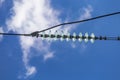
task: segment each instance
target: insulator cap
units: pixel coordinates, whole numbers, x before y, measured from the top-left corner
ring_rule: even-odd
[[[76,33],[73,33],[73,38],[72,39],[74,43],[76,40]]]
[[[95,37],[94,33],[91,33],[91,40],[90,38],[91,43],[94,43]]]
[[[79,33],[79,39],[78,39],[81,43],[82,41],[82,33]]]
[[[66,41],[69,41],[70,39],[70,33],[67,33],[67,36]]]
[[[85,39],[84,39],[87,44],[88,41],[88,33],[85,33]]]
[[[60,40],[63,41],[65,39],[63,38],[64,36],[63,30],[61,36]]]

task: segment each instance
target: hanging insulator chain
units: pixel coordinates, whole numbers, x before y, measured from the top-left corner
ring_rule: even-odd
[[[74,42],[77,40],[81,42],[83,39],[86,43],[87,42],[90,40],[90,42],[94,43],[94,40],[97,39],[94,34],[93,32],[89,37],[88,33],[84,33],[86,34],[84,35],[81,33],[80,32],[78,36],[76,33],[72,33],[74,34],[72,35],[69,33],[64,34],[64,32],[61,33],[61,34],[56,31],[54,34],[50,33],[46,33],[42,32],[44,33],[38,33],[40,34],[35,37],[41,37],[43,41],[43,39],[49,39],[56,40],[60,39],[61,41],[66,40],[67,41],[72,40]]]
[[[58,31],[54,32],[56,33],[51,33],[51,30],[50,33],[46,33],[44,32],[37,34],[36,32],[33,36],[33,37],[36,36],[37,37],[41,37],[43,41],[44,39],[51,40],[49,39],[54,40],[58,40],[59,39],[61,41],[66,40],[67,41],[72,40],[74,42],[77,40],[80,42],[84,41],[83,40],[87,43],[89,41],[92,43],[94,43],[95,40],[120,40],[120,37],[112,37],[100,36],[98,37],[93,34],[95,33],[91,33],[91,35],[88,35],[87,31],[84,35],[81,33],[80,32],[78,36],[76,33],[73,33],[72,35],[69,33],[64,34],[63,30],[61,33],[58,33]]]

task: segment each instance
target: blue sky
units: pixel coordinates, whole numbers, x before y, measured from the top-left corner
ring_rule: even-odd
[[[51,41],[53,42],[42,41],[39,37],[38,39],[29,37],[2,36],[4,37],[0,37],[0,79],[3,80],[59,80],[120,80],[120,62],[119,64],[120,58],[120,41],[97,41],[93,44],[89,42],[88,43],[75,41],[76,42],[68,41],[70,42],[62,41],[64,42],[58,41]],[[25,0],[0,0],[0,31],[6,32],[17,33],[29,33],[33,31],[44,29],[56,24],[64,22],[79,20],[88,18],[93,17],[104,14],[120,11],[120,4],[119,6],[120,0],[106,0],[102,1],[94,0],[30,0],[29,2]],[[89,34],[93,33],[97,36],[103,35],[104,36],[120,36],[119,27],[120,19],[120,15],[116,15],[114,16],[108,17],[101,19],[96,20],[75,25],[62,26],[59,28],[52,30],[54,32],[55,30],[67,32],[67,31],[71,33],[76,32],[78,35],[79,31],[83,33],[88,32]]]

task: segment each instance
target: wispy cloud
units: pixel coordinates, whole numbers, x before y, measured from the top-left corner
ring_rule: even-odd
[[[45,61],[50,58],[53,58],[54,57],[54,53],[52,52],[50,53],[48,53],[44,55],[44,61]]]
[[[14,3],[14,7],[13,7],[11,12],[12,12],[11,18],[7,21],[7,23],[9,31],[11,30],[17,33],[32,33],[30,32],[41,30],[49,27],[50,26],[60,23],[60,20],[58,19],[59,13],[60,12],[54,9],[50,6],[49,0],[33,0],[35,1],[31,0],[27,1],[28,0],[15,0],[13,1]],[[50,50],[50,44],[43,45],[43,42],[39,38],[37,39],[29,37],[20,37],[20,42],[23,52],[23,60],[26,70],[27,70],[26,75],[27,76],[29,76],[35,73],[36,72],[36,68],[34,66],[30,66],[29,63],[30,58],[31,56],[30,52],[30,48],[33,47],[37,50],[39,50],[43,53],[44,51],[43,57],[44,55],[44,60],[48,60],[46,59],[53,57],[53,53]]]
[[[57,17],[59,17],[60,12],[51,7],[49,0],[17,0],[13,0],[14,5],[11,11],[11,14],[12,12],[11,18],[8,19],[6,23],[7,23],[8,29],[9,31],[13,31],[17,33],[32,33],[30,32],[41,30],[47,28],[56,24],[61,23],[61,20]],[[24,37],[20,37],[20,42],[23,53],[23,57],[22,55],[23,60],[26,70],[25,77],[31,76],[32,75],[36,73],[37,71],[35,67],[35,66],[30,65],[29,62],[31,57],[31,53],[30,52],[31,48],[37,49],[35,50],[42,52],[39,54],[42,54],[45,61],[46,60],[54,57],[54,50],[53,52],[50,48],[51,43],[44,42],[39,38]],[[90,17],[91,7],[88,6],[87,8],[83,8],[84,12],[83,15],[80,16],[80,19],[85,19]],[[71,28],[65,28],[65,31],[72,30]],[[54,30],[55,32],[55,29]]]
[[[78,18],[76,20],[82,20],[87,19],[92,17],[91,12],[92,14],[93,9],[91,5],[86,5],[88,6],[84,6],[80,11],[80,16],[78,16]],[[72,31],[77,28],[79,24],[76,24],[72,25],[68,25],[63,28],[65,29],[64,32],[66,32],[70,31],[68,32]],[[65,22],[68,22],[68,20],[67,18]],[[75,20],[74,20],[74,21],[75,21]]]
[[[5,0],[0,0],[0,7],[1,7],[3,3]]]
[[[91,13],[93,10],[93,9],[91,5],[89,5],[87,6],[82,8],[83,13],[82,14],[80,17],[80,20],[91,18]]]

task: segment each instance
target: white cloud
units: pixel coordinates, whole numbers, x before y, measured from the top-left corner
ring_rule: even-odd
[[[78,19],[76,20],[82,20],[87,19],[92,17],[91,13],[93,10],[92,6],[90,5],[87,6],[82,8],[81,12],[80,10],[80,15]],[[73,25],[67,25],[64,27],[64,31],[65,33],[68,32],[72,31],[77,28],[79,24],[75,24]],[[68,22],[68,20],[67,20],[64,22]]]
[[[72,48],[76,48],[76,45],[73,43],[71,43]]]
[[[12,9],[11,13],[12,13],[11,17],[8,21],[7,19],[8,30],[11,31],[13,31],[17,33],[31,33],[31,32],[40,30],[45,29],[56,24],[61,23],[61,20],[57,17],[59,17],[60,12],[54,9],[50,6],[50,4],[49,0],[18,0],[13,0],[14,6]],[[26,77],[30,76],[37,72],[35,66],[31,66],[29,63],[30,57],[31,59],[31,55],[30,51],[32,47],[33,48],[41,52],[40,54],[43,55],[45,61],[46,60],[50,58],[54,57],[54,51],[53,53],[50,49],[50,44],[44,42],[39,38],[24,37],[20,37],[20,42],[23,52],[23,60],[26,70]],[[85,12],[80,18],[80,19],[84,19],[90,17],[91,8],[89,6],[88,8],[84,8],[84,12]],[[69,28],[65,28],[65,31],[72,30],[70,27]],[[56,29],[60,29],[61,28],[56,28]],[[55,32],[55,28],[54,30]]]
[[[33,0],[35,1],[31,0],[27,1],[28,0],[15,0],[13,1],[14,3],[14,8],[13,6],[11,13],[12,11],[12,15],[11,17],[7,22],[8,27],[9,31],[11,30],[17,33],[30,33],[34,31],[41,30],[49,27],[50,26],[60,23],[60,22],[59,18],[58,20],[59,12],[53,9],[50,5],[49,0]],[[34,66],[30,66],[29,64],[30,56],[31,58],[30,49],[31,47],[35,48],[36,50],[40,50],[40,51],[45,53],[43,55],[45,60],[51,57],[53,57],[53,53],[49,50],[50,48],[49,49],[50,44],[43,45],[43,42],[38,38],[39,39],[28,37],[20,37],[20,40],[21,46],[23,50],[23,60],[26,70],[27,70],[26,75],[27,76],[29,76],[35,73],[36,72],[36,68]]]
[[[3,3],[5,0],[0,0],[0,7],[1,7]]]
[[[91,13],[93,10],[92,6],[88,5],[88,6],[83,8],[82,11],[83,9],[83,13],[80,17],[80,20],[87,19],[91,17]]]
[[[28,70],[26,74],[26,76],[28,76],[36,73],[36,68],[32,66],[33,67],[28,67],[27,70]]]
[[[54,54],[52,53],[48,53],[44,55],[44,61],[46,61],[46,60],[54,57]]]
[[[3,33],[3,30],[1,26],[0,29],[0,33]],[[1,34],[0,37],[0,42],[2,40],[3,36]]]

